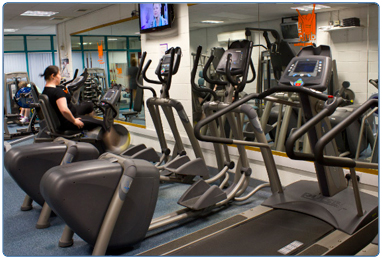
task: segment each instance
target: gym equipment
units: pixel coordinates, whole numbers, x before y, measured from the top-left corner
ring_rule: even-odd
[[[107,82],[106,78],[106,74],[105,69],[101,68],[96,68],[92,67],[94,68],[87,68],[87,71],[90,77],[91,78],[95,80],[95,82],[98,82],[99,87],[101,91],[101,95],[103,95],[107,92],[108,88],[106,82]]]
[[[108,151],[119,154],[125,151],[129,147],[130,141],[130,135],[127,129],[123,126],[118,124],[114,124],[114,119],[118,114],[118,103],[121,92],[121,86],[115,86],[108,90],[101,100],[99,106],[103,113],[103,118],[104,128],[100,126],[91,131],[75,130],[67,130],[63,131],[59,129],[60,123],[46,95],[42,94],[39,97],[39,102],[44,118],[45,127],[40,130],[35,139],[35,143],[51,141],[57,137],[62,137],[77,141],[92,143],[99,151],[101,153]],[[105,131],[109,131],[113,127],[119,136],[119,140],[115,145],[108,146],[102,141],[102,137]],[[67,85],[67,88],[72,88],[76,89],[85,82],[85,76],[80,76]]]
[[[372,242],[365,247],[356,254],[358,256],[377,256],[379,253],[379,238],[377,234],[376,236]]]
[[[268,171],[273,194],[262,205],[214,226],[200,230],[204,235],[193,234],[174,241],[179,249],[166,244],[141,255],[170,255],[174,256],[219,255],[301,255],[347,255],[356,253],[374,239],[378,231],[378,198],[359,191],[354,168],[359,167],[377,168],[378,164],[363,163],[347,158],[339,158],[335,144],[332,140],[336,134],[354,120],[360,114],[353,114],[330,131],[330,123],[327,118],[336,108],[342,102],[342,98],[330,98],[321,92],[325,90],[330,80],[331,64],[330,48],[326,46],[305,47],[292,60],[280,80],[279,85],[260,94],[251,94],[199,122],[194,129],[197,138],[204,141],[253,146],[252,142],[230,139],[226,139],[199,135],[200,129],[209,122],[235,109],[242,109],[243,104],[254,98],[261,99],[276,92],[297,92],[300,97],[306,123],[293,133],[287,140],[287,155],[294,159],[313,160],[318,182],[302,180],[282,188],[277,171]],[[294,152],[294,142],[308,131],[310,144],[315,154],[298,154]],[[343,171],[338,166],[350,167],[353,187],[347,186]],[[251,120],[257,132],[261,130],[259,120]],[[325,160],[331,155],[329,163]],[[327,133],[323,136],[322,128]],[[330,147],[326,146],[330,141]],[[316,111],[322,107],[321,111]]]
[[[147,108],[153,121],[160,145],[162,154],[160,158],[152,148],[148,148],[143,144],[137,145],[127,150],[123,155],[131,156],[133,158],[140,158],[148,160],[149,156],[151,161],[155,162],[161,173],[160,179],[163,181],[173,181],[187,183],[192,183],[195,177],[199,176],[205,179],[209,178],[208,170],[190,170],[190,168],[197,168],[196,165],[189,166],[190,164],[185,165],[186,162],[193,163],[199,163],[203,161],[203,155],[200,146],[193,133],[193,127],[181,103],[175,100],[170,98],[169,92],[172,80],[172,76],[176,74],[180,64],[181,54],[181,50],[178,46],[177,48],[170,48],[161,59],[155,71],[159,81],[152,80],[147,78],[146,73],[151,63],[150,59],[142,70],[142,68],[145,62],[146,52],[143,53],[136,79],[139,88],[149,90],[153,93],[153,97],[148,98],[146,102]],[[176,124],[173,109],[177,112],[189,139],[191,143],[196,159],[191,161],[186,152]],[[175,144],[172,151],[168,148],[162,124],[160,109],[162,109],[175,140]],[[146,82],[162,85],[159,98],[155,91],[152,87],[142,85],[139,79],[141,75]]]
[[[4,165],[9,174],[26,194],[24,201],[21,207],[21,211],[27,211],[32,209],[32,202],[34,201],[43,207],[45,202],[40,192],[40,181],[46,171],[51,168],[58,165],[73,162],[94,159],[98,158],[99,154],[97,149],[93,145],[86,143],[77,143],[61,138],[57,138],[51,143],[37,143],[15,147],[6,152],[4,158]],[[46,218],[42,222],[40,219],[36,226],[38,228],[45,228],[49,226],[49,222],[47,220],[51,214],[49,212],[41,215]]]
[[[34,84],[29,81],[28,73],[24,72],[16,72],[12,73],[8,73],[4,75],[4,125],[4,140],[10,140],[36,134],[38,132],[39,128],[35,126],[36,118],[36,114],[34,110],[35,105],[38,101],[37,95],[38,93],[33,86]],[[20,129],[16,129],[18,130],[14,133],[9,132],[8,123],[20,123],[20,110],[19,112],[20,107],[25,108],[32,108],[33,113],[26,128]],[[28,87],[18,88],[19,83],[24,80],[28,85]]]
[[[133,110],[125,111],[122,112],[122,114],[125,118],[126,121],[131,122],[132,122],[134,116],[135,117],[139,117],[137,116],[141,113],[143,104],[143,91],[141,88],[137,88],[136,91],[136,95],[133,104]],[[132,94],[131,92],[130,94]]]
[[[246,200],[258,190],[269,184],[264,184],[256,188],[244,197],[239,197],[245,190],[251,173],[250,169],[242,166],[240,172],[234,177],[240,179],[224,190],[223,189],[228,180],[226,170],[205,181],[201,180],[194,183],[177,202],[187,208],[151,220],[157,198],[159,185],[159,170],[155,165],[143,160],[105,153],[97,160],[73,163],[64,167],[53,167],[46,173],[41,181],[41,193],[53,211],[68,224],[60,240],[60,246],[70,246],[73,242],[72,237],[75,232],[87,242],[94,246],[93,255],[104,255],[107,248],[118,248],[131,246],[144,238],[147,232],[180,220],[208,213],[214,208],[222,206],[234,200]],[[223,59],[221,66],[223,72],[232,78],[231,71],[237,76],[242,76],[242,81],[238,88],[243,89],[245,85],[247,72],[242,69],[248,70],[250,55],[240,55],[237,48],[228,50],[227,59]],[[265,161],[272,158],[269,146],[260,144]],[[197,165],[192,168],[204,171],[202,158],[197,158]],[[172,49],[170,58],[169,75],[173,67],[175,50]],[[218,186],[210,186],[209,184],[223,177],[226,179]],[[235,61],[239,54],[235,69],[230,69],[233,52]],[[265,136],[259,132],[256,137],[265,141]],[[272,165],[268,166],[267,170],[275,170],[275,165],[273,160]],[[251,42],[243,42],[243,46],[251,47]],[[144,60],[146,53],[143,53],[142,60]]]

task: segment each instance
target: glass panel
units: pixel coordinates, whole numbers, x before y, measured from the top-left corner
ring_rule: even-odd
[[[77,73],[81,74],[84,69],[84,67],[82,57],[82,52],[72,52],[72,60],[73,60],[72,64],[73,74],[77,68],[79,72]]]
[[[127,43],[126,45],[127,39],[126,37],[109,37],[107,38],[108,42],[108,49],[127,49]]]
[[[24,43],[23,36],[4,36],[4,51],[24,51]]]
[[[29,51],[34,50],[51,50],[51,47],[50,36],[27,36],[27,48]]]
[[[56,47],[58,46],[57,43],[57,37],[55,36],[53,36],[53,49],[55,50],[59,49]]]
[[[110,78],[110,82],[118,84],[121,84],[123,89],[128,87],[127,74],[128,65],[127,64],[127,52],[125,51],[121,51],[115,52],[109,51],[109,58]]]
[[[103,49],[105,49],[104,42],[104,37],[83,37],[83,46],[84,50],[97,50],[99,45],[103,44]]]
[[[45,85],[45,83],[43,77],[38,76],[43,73],[46,67],[47,67],[53,63],[52,57],[52,53],[29,53],[28,56],[28,64],[30,79],[31,82],[34,82],[37,87],[42,91]]]
[[[19,72],[27,72],[26,57],[25,53],[10,54],[6,53],[4,55],[4,73]],[[41,73],[44,71],[40,72]]]
[[[58,52],[55,52],[54,55],[54,64],[55,66],[59,66],[60,64],[58,54]]]
[[[81,50],[81,46],[80,37],[74,36],[72,36],[71,39],[71,44],[72,50]]]
[[[129,37],[129,49],[141,49],[141,42],[140,37]]]
[[[85,62],[84,66],[87,68],[94,68],[92,67],[101,68],[107,70],[106,63],[106,52],[103,52],[101,57],[98,52],[99,51],[87,51],[85,52],[84,53],[84,62]]]

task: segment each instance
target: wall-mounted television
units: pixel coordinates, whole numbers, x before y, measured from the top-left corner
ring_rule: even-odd
[[[139,6],[139,16],[140,32],[145,33],[163,30],[164,29],[171,28],[174,16],[173,9],[173,5],[165,3],[140,3]]]
[[[282,36],[285,41],[290,42],[299,42],[298,26],[298,22],[289,22],[285,23],[282,23],[280,24],[281,28]]]

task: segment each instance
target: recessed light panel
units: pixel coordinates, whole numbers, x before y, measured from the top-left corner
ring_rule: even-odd
[[[19,31],[17,30],[19,29],[4,29],[5,34],[6,33]]]
[[[203,20],[205,21],[201,21],[201,23],[210,24],[217,24],[224,23],[224,21],[210,20]]]
[[[305,6],[295,7],[291,7],[291,9],[297,9],[301,11],[309,11],[313,10],[313,5],[307,5]],[[315,10],[324,9],[332,8],[330,6],[320,5],[315,5]]]
[[[25,16],[34,16],[45,17],[49,17],[58,13],[59,12],[47,11],[27,11],[23,13],[20,15]]]

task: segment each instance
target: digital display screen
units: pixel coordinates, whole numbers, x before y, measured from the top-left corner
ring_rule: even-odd
[[[314,70],[316,66],[317,61],[299,61],[296,66],[294,70],[294,72],[301,73],[301,72],[305,72],[309,73],[314,72]]]
[[[140,31],[142,32],[146,32],[151,30],[163,28],[167,28],[171,26],[170,22],[169,8],[168,4],[164,3],[145,3],[139,5],[139,9]]]

